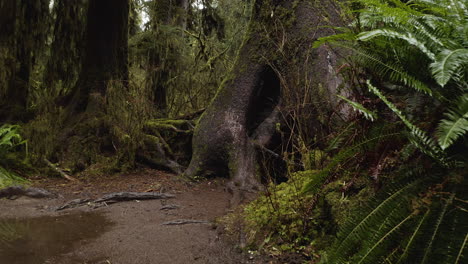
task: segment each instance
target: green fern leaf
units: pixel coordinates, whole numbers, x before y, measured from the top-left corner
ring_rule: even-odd
[[[347,102],[354,110],[359,112],[364,115],[365,118],[371,121],[373,121],[377,119],[377,114],[374,112],[366,108],[361,104],[350,100],[340,95],[337,95],[339,98]]]
[[[439,85],[443,87],[453,78],[462,67],[464,65],[468,62],[468,49],[461,49],[451,50],[445,49],[438,54],[437,53],[436,59],[430,66],[430,67],[435,78]]]
[[[404,186],[398,187],[396,191],[391,192],[388,196],[369,212],[360,220],[357,222],[350,221],[348,226],[345,226],[340,232],[338,236],[337,244],[334,246],[330,255],[330,263],[340,263],[343,256],[346,256],[349,251],[353,249],[356,243],[361,243],[364,235],[370,226],[380,222],[391,210],[399,205],[407,199],[409,193],[412,193],[411,189],[418,187],[423,179],[419,179],[406,183]]]
[[[409,44],[417,47],[427,56],[432,60],[435,60],[435,54],[429,50],[424,43],[419,40],[412,34],[408,32],[406,33],[397,32],[397,31],[389,29],[377,29],[375,30],[368,31],[358,34],[357,39],[363,41],[367,41],[377,37],[381,36],[389,38],[395,38],[400,39],[405,41]]]
[[[463,95],[457,100],[456,105],[445,114],[446,118],[441,121],[437,129],[436,134],[438,138],[438,142],[442,149],[445,149],[451,146],[457,139],[465,134],[468,130],[468,93]]]

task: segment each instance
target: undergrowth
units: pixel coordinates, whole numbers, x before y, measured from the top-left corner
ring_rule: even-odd
[[[22,137],[19,132],[19,125],[14,125],[5,124],[0,127],[0,188],[2,188],[13,185],[22,184],[27,184],[28,181],[22,178],[12,171],[12,170],[18,163],[15,151],[16,152],[20,150],[21,147],[26,146],[26,141]]]

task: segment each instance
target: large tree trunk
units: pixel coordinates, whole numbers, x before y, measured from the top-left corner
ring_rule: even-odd
[[[151,30],[154,35],[154,42],[153,47],[149,50],[147,75],[146,82],[150,90],[153,91],[153,99],[154,105],[161,116],[167,116],[167,90],[168,82],[174,74],[177,69],[178,57],[178,52],[175,48],[172,40],[167,38],[171,36],[164,27],[170,26],[184,28],[186,13],[188,6],[187,0],[154,0],[150,12],[150,18]]]
[[[54,26],[53,39],[51,46],[50,56],[47,62],[44,74],[44,85],[45,89],[54,89],[55,96],[58,96],[69,91],[75,84],[79,75],[82,61],[84,36],[86,25],[86,18],[87,2],[80,0],[68,1],[70,0],[57,0],[54,5],[54,11],[56,18]]]
[[[112,88],[115,94],[124,94],[128,86],[128,30],[129,0],[89,0],[87,15],[87,23],[85,36],[86,44],[79,77],[69,97],[64,99],[65,106],[64,127],[58,141],[67,143],[60,146],[57,159],[61,161],[69,168],[80,170],[100,160],[104,156],[115,155],[116,148],[112,139],[111,131],[112,126],[108,111],[108,87]]]
[[[0,39],[0,71],[4,72],[0,77],[0,89],[3,94],[3,98],[0,98],[1,107],[0,112],[0,121],[6,121],[10,122],[23,121],[28,118],[27,111],[27,102],[30,83],[31,72],[39,53],[41,53],[45,43],[49,10],[48,4],[49,0],[22,0],[18,1],[4,0],[0,0],[0,24],[1,28]]]
[[[129,4],[128,0],[90,0],[87,17],[85,57],[82,64],[80,76],[72,94],[72,98],[68,106],[69,113],[78,113],[84,111],[88,107],[90,94],[103,97],[106,93],[107,86],[109,80],[120,80],[125,83],[128,79],[128,26]]]
[[[312,72],[311,81],[324,83],[326,89],[331,90],[335,88],[328,85],[330,62],[326,50],[310,50],[311,43],[319,37],[331,34],[330,30],[321,26],[336,24],[335,18],[339,17],[330,2],[325,0],[316,2],[305,0],[296,1],[280,0],[257,0],[254,4],[252,17],[246,37],[230,77],[224,82],[217,95],[200,120],[193,137],[193,154],[191,162],[185,173],[187,177],[212,175],[217,176],[229,176],[232,180],[230,187],[234,189],[247,190],[258,187],[258,169],[257,150],[263,148],[268,144],[275,130],[285,86],[289,84],[294,75],[294,70]],[[305,63],[311,55],[316,60],[311,63]],[[329,106],[323,104],[324,108]]]

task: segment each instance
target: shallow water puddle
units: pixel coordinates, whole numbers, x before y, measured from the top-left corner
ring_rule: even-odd
[[[101,213],[92,212],[59,216],[51,216],[34,218],[16,219],[0,219],[0,263],[17,264],[25,264],[48,263],[48,261],[60,255],[71,251],[73,247],[98,237],[110,229],[113,224]]]

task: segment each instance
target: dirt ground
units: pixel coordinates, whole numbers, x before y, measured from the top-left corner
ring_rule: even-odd
[[[146,170],[131,174],[98,177],[77,183],[67,181],[63,179],[41,179],[33,181],[33,186],[44,188],[59,195],[59,198],[45,199],[37,199],[22,197],[15,200],[0,199],[0,219],[41,219],[41,217],[53,217],[52,226],[44,233],[56,237],[69,236],[68,242],[57,242],[56,238],[44,239],[40,244],[61,243],[56,251],[35,248],[31,246],[28,258],[16,263],[22,263],[99,264],[105,264],[196,263],[270,263],[241,252],[236,245],[226,242],[215,220],[231,211],[230,202],[231,194],[225,190],[223,180],[207,181],[197,184],[188,184],[173,175],[153,170]],[[97,198],[107,193],[123,191],[142,192],[154,191],[174,194],[175,198],[164,200],[153,200],[121,202],[95,209],[85,206],[56,212],[55,208],[70,200],[80,198]],[[182,225],[162,225],[166,222],[180,219],[200,220],[208,222]],[[17,259],[25,254],[16,252],[17,256],[10,252],[3,259]],[[32,242],[24,239],[17,247],[23,248]],[[75,239],[70,236],[73,229],[78,229],[79,236]],[[62,220],[63,224],[59,220],[65,214],[76,222]],[[39,232],[36,236],[30,234],[30,240],[41,240]],[[40,257],[41,252],[51,251],[50,255]],[[170,209],[164,210],[163,206],[172,205]],[[86,216],[87,211],[96,214]],[[65,231],[58,232],[59,228],[65,228]],[[0,253],[0,264],[3,257]]]

